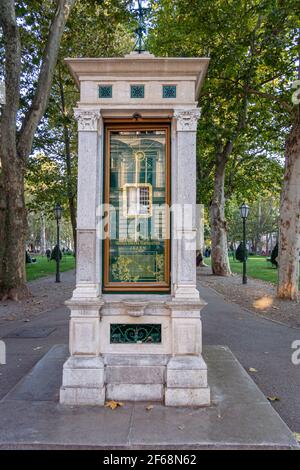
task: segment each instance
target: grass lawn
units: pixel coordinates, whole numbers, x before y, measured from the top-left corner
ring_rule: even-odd
[[[48,261],[46,256],[36,255],[32,255],[37,259],[36,263],[26,264],[27,281],[35,280],[36,279],[53,274],[55,274],[56,270],[56,263],[54,260]],[[75,268],[75,258],[71,255],[63,255],[62,259],[60,263],[60,270],[61,272],[69,270]]]
[[[278,273],[276,268],[272,267],[271,263],[267,262],[267,258],[262,256],[249,256],[247,262],[247,274],[251,277],[271,282],[277,283],[277,279]],[[230,265],[233,272],[242,274],[243,265],[244,264],[240,262],[231,258],[230,261]]]
[[[247,276],[267,281],[274,283],[277,283],[277,269],[272,267],[271,263],[266,261],[267,258],[263,256],[249,256],[247,262]],[[230,256],[230,264],[232,272],[242,274],[243,264],[238,261],[234,260]],[[211,258],[204,258],[204,262],[210,266]],[[300,278],[299,280],[299,286],[300,284]]]

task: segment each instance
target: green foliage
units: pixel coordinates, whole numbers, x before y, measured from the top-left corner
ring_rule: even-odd
[[[152,0],[153,13],[152,26],[148,40],[149,49],[158,55],[171,56],[210,56],[210,64],[199,102],[203,113],[198,128],[198,159],[197,163],[198,201],[208,205],[212,196],[215,162],[217,153],[232,141],[233,147],[226,169],[225,192],[228,201],[234,194],[240,199],[255,200],[258,194],[262,196],[271,189],[278,194],[282,180],[284,143],[291,121],[290,107],[292,90],[291,83],[297,78],[298,40],[300,23],[296,1],[252,0],[215,0]]]
[[[279,201],[279,197],[274,197],[270,191],[265,197],[256,196],[256,200],[254,200],[255,194],[252,195],[250,205],[250,209],[246,224],[246,232],[247,240],[250,241],[255,251],[260,249],[261,241],[263,236],[267,236],[278,231]],[[239,207],[241,199],[237,197],[233,197],[228,203],[226,209],[226,216],[228,227],[228,239],[233,243],[234,243],[242,239],[242,220],[240,216],[240,212]]]
[[[55,202],[60,201],[63,207],[65,217],[70,220],[70,199],[76,205],[77,177],[77,124],[73,114],[73,110],[79,98],[79,91],[64,62],[65,57],[97,57],[120,56],[131,50],[133,46],[132,18],[128,8],[130,2],[123,0],[89,0],[84,2],[77,1],[72,11],[63,36],[47,109],[36,134],[34,142],[33,152],[29,160],[26,175],[26,184],[27,202],[29,210],[37,213],[41,212],[52,217],[52,212]],[[18,12],[24,24],[20,31],[23,37],[24,56],[27,61],[24,70],[24,86],[23,103],[25,108],[30,105],[31,90],[34,86],[35,78],[47,31],[45,27],[48,23],[52,13],[53,7],[52,2],[25,2],[19,2]]]

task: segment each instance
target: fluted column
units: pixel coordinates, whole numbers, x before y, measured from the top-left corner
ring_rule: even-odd
[[[101,297],[101,290],[98,259],[100,255],[99,250],[100,240],[97,239],[97,212],[100,202],[100,175],[101,171],[100,156],[101,143],[100,132],[101,127],[99,109],[75,109],[75,116],[78,121],[78,159],[77,236],[76,279],[76,287],[70,300],[66,302],[71,311],[69,340],[70,356],[64,365],[63,372],[63,382],[60,391],[60,403],[72,405],[103,405],[105,400],[104,373],[104,363],[100,353],[100,311],[103,304]]]
[[[174,292],[176,299],[199,299],[199,294],[196,288],[196,179],[196,140],[197,122],[200,116],[200,110],[196,108],[185,110],[175,110],[174,115],[177,127],[177,148],[176,163],[177,167],[176,176],[176,207],[174,215],[174,235],[177,251],[176,281]]]
[[[101,141],[100,128],[100,110],[82,109],[75,109],[75,116],[78,122],[78,177],[77,208],[77,251],[76,288],[73,294],[73,298],[96,298],[99,294],[99,285],[97,285],[96,266],[96,211],[97,203],[96,199],[99,191],[97,187],[98,181],[97,179],[99,162],[99,149]]]

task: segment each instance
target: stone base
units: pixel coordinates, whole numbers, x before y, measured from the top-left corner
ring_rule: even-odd
[[[181,406],[185,407],[190,406],[195,407],[206,406],[210,406],[210,390],[207,386],[207,388],[192,389],[174,388],[167,388],[165,391],[165,406]]]
[[[67,360],[63,367],[63,383],[60,392],[60,403],[68,405],[104,405],[105,401],[104,372],[104,365],[102,357],[79,357],[73,356]]]
[[[165,395],[165,406],[210,406],[210,390],[207,381],[207,367],[205,362],[201,356],[176,356],[171,358],[167,366],[167,375]]]
[[[88,405],[92,406],[97,405],[103,406],[105,402],[105,387],[99,388],[75,387],[63,387],[63,385],[60,389],[60,403],[64,405]]]
[[[168,360],[167,356],[161,355],[156,356],[152,355],[147,356],[127,355],[107,355],[104,359],[106,365],[105,372],[106,394],[108,399],[130,401],[163,401],[164,395],[165,374],[166,364]]]
[[[137,401],[163,401],[164,393],[164,386],[161,384],[129,384],[124,383],[120,384],[107,384],[106,389],[106,393],[107,399],[112,400]]]
[[[57,405],[57,393],[60,387],[62,362],[68,357],[68,346],[56,344],[0,402],[1,425],[0,430],[0,449],[69,450],[80,449],[109,451],[138,449],[158,451],[172,450],[221,449],[255,449],[259,450],[300,449],[291,432],[253,381],[228,348],[221,346],[209,346],[204,349],[204,357],[208,364],[209,376],[213,406],[198,409],[171,406],[166,407],[157,402],[151,411],[142,403],[125,401],[119,412],[112,412],[101,406],[92,407],[84,406],[79,410],[71,411],[66,407]]]
[[[105,400],[130,401],[164,401],[166,406],[208,406],[210,402],[210,390],[207,383],[207,367],[202,356],[175,356],[168,360],[168,356],[163,355],[157,356],[112,355],[104,357],[70,357],[63,366],[63,382],[60,392],[60,403],[68,405],[104,405]]]

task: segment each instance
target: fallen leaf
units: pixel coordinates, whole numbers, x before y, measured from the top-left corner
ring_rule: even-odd
[[[252,373],[257,372],[257,369],[256,369],[252,367],[250,367],[249,370],[249,372],[254,372]]]
[[[280,401],[280,398],[275,396],[268,396],[267,399],[271,402]]]
[[[150,405],[146,407],[146,410],[149,411],[153,409],[153,405]]]
[[[265,308],[270,308],[272,305],[274,301],[275,300],[271,297],[266,295],[262,297],[254,300],[253,305],[253,307],[257,309],[262,311],[264,313],[266,312]]]
[[[293,435],[298,442],[300,443],[300,433],[296,432],[293,432]]]
[[[113,401],[115,400],[111,400],[106,402],[105,406],[111,408],[113,410],[117,408],[118,407],[124,406],[122,402]]]

